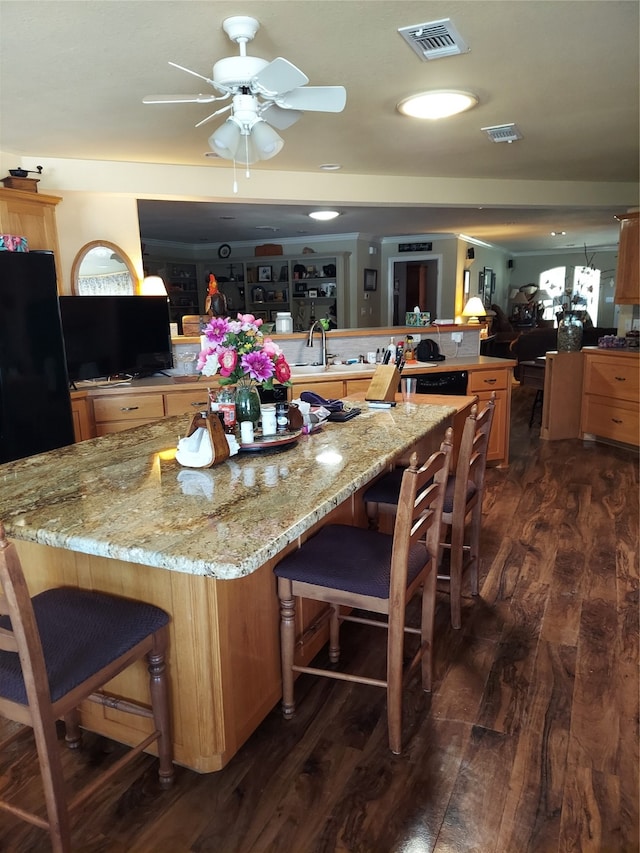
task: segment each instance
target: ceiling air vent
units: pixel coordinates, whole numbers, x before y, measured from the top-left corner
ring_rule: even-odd
[[[398,32],[418,55],[425,61],[468,52],[469,48],[460,35],[450,19],[443,19],[426,23],[399,28]]]
[[[522,134],[514,123],[507,124],[481,128],[482,131],[487,133],[489,139],[496,143],[501,142],[505,142],[510,143],[519,140],[523,138]]]

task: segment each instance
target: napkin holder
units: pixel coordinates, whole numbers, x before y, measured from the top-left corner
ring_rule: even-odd
[[[395,365],[388,364],[377,366],[368,389],[365,395],[365,400],[373,402],[394,402],[400,383],[400,374]]]
[[[229,444],[219,418],[215,413],[194,415],[185,437],[179,441],[176,453],[176,459],[180,465],[191,468],[204,468],[211,467],[227,459],[230,454]]]

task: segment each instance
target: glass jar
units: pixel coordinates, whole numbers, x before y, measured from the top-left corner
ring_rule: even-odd
[[[583,331],[583,324],[579,317],[575,314],[570,312],[566,312],[559,321],[557,335],[557,352],[572,352],[579,351],[582,345]]]
[[[293,320],[290,312],[276,312],[275,331],[279,334],[287,334],[293,332]]]
[[[236,389],[235,397],[236,411],[236,419],[238,423],[249,421],[256,425],[260,419],[261,411],[261,401],[256,387],[248,384],[239,384]]]

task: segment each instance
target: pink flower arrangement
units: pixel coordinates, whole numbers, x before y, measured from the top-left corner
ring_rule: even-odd
[[[250,314],[238,314],[236,321],[226,317],[213,317],[204,329],[202,345],[197,366],[203,376],[218,376],[220,385],[256,383],[266,388],[272,388],[274,379],[282,384],[289,384],[291,370],[282,351],[272,339],[264,336],[260,329],[263,321]]]

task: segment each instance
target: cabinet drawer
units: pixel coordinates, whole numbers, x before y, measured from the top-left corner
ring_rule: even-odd
[[[507,386],[507,378],[510,373],[507,369],[495,368],[490,370],[469,371],[468,389],[468,393],[477,393],[489,390],[505,389]]]
[[[209,401],[207,388],[203,386],[202,388],[197,390],[174,392],[165,395],[165,411],[166,415],[177,415],[209,410]]]
[[[145,394],[141,395],[127,395],[93,398],[95,422],[101,422],[131,420],[143,421],[156,419],[164,416],[163,394]]]
[[[295,383],[291,388],[291,399],[295,399],[299,397],[302,391],[311,391],[327,399],[339,399],[343,397],[344,393],[344,382],[341,380],[318,381],[310,380],[312,381]]]
[[[597,358],[588,357],[586,367],[586,377],[585,386],[587,394],[592,394],[609,397],[618,400],[638,401],[640,386],[639,379],[640,373],[638,360],[633,359],[617,359],[610,357]]]
[[[640,417],[637,404],[625,401],[613,401],[597,397],[587,396],[584,402],[582,432],[635,446],[639,445]]]

